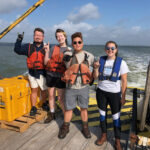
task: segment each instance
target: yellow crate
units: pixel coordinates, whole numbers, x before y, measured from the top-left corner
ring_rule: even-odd
[[[19,77],[5,78],[3,79],[5,82],[13,85],[13,84],[17,85],[16,91],[16,95],[17,99],[20,99],[20,102],[18,107],[19,107],[20,116],[19,117],[29,112],[31,108],[30,95],[31,92],[28,80],[26,79],[22,76],[23,77]]]
[[[28,82],[29,86],[30,85],[28,80],[28,76],[19,75],[19,76],[12,77],[12,79],[17,80],[17,82],[21,81],[22,82],[23,81]],[[39,108],[42,106],[43,102],[41,98],[41,93],[40,95],[41,91],[39,87],[38,91],[38,95],[37,98],[36,107]],[[30,94],[31,92],[31,87],[30,89]],[[8,77],[7,79],[9,79]],[[6,78],[5,77],[5,79],[6,79]],[[26,93],[27,93],[27,92],[26,91]],[[30,105],[31,107],[31,104]]]
[[[31,104],[30,97],[31,91],[30,87],[29,82],[26,76],[16,76],[18,77],[6,78],[2,79],[4,80],[0,80],[0,120],[11,121],[12,121],[17,118],[20,117],[25,114],[29,113],[31,109]],[[41,108],[42,102],[40,99],[40,89],[38,93],[37,103],[36,106]]]
[[[21,116],[23,111],[26,112],[23,110],[21,110],[21,106],[22,102],[23,104],[26,103],[22,101],[24,101],[24,98],[19,97],[19,94],[17,93],[21,91],[18,91],[18,86],[19,87],[17,84],[12,84],[8,82],[7,82],[4,80],[0,80],[0,120],[11,121],[12,121],[17,118]]]

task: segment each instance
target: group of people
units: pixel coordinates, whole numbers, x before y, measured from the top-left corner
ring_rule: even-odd
[[[89,90],[89,86],[93,81],[93,80],[98,78],[98,82],[96,94],[97,104],[99,109],[100,115],[100,124],[102,132],[101,136],[96,142],[97,145],[102,145],[107,139],[107,120],[107,105],[109,104],[111,108],[114,126],[115,138],[115,146],[117,150],[121,150],[120,137],[121,131],[120,112],[121,108],[125,103],[125,96],[127,84],[127,74],[129,71],[128,67],[126,63],[122,58],[117,56],[118,54],[118,45],[113,41],[109,41],[105,44],[105,48],[106,56],[101,56],[97,61],[94,56],[94,55],[84,50],[83,49],[83,38],[81,32],[77,32],[71,35],[72,48],[68,46],[67,37],[65,31],[61,29],[57,29],[55,33],[56,40],[58,41],[58,45],[51,46],[50,44],[44,44],[44,30],[40,28],[35,28],[34,32],[33,43],[22,44],[23,36],[20,34],[17,39],[14,50],[18,55],[27,55],[27,66],[29,70],[28,78],[30,83],[31,89],[31,99],[32,107],[30,113],[31,117],[32,116],[36,115],[37,110],[36,106],[36,102],[38,91],[38,89],[40,86],[44,109],[47,105],[46,99],[47,95],[47,90],[48,88],[49,109],[47,117],[43,123],[49,123],[55,119],[55,105],[56,89],[57,91],[58,101],[59,101],[64,117],[63,123],[59,131],[58,136],[60,139],[65,138],[69,131],[69,127],[72,116],[73,110],[77,105],[80,107],[82,124],[82,132],[85,138],[91,138],[91,134],[88,125],[88,116]]]

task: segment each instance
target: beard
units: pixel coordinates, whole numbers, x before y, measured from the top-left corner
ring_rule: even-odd
[[[41,42],[37,40],[38,41],[34,41],[34,43],[39,44],[37,45],[42,44],[43,41],[41,41]]]
[[[41,44],[43,42],[34,42],[37,44]]]

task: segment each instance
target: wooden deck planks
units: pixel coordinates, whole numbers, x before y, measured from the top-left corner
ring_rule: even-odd
[[[82,135],[81,130],[81,124],[77,123],[71,123],[70,126],[70,131],[67,135],[65,139],[59,139],[58,137],[59,127],[62,123],[63,122],[62,118],[60,118],[55,121],[53,121],[49,124],[43,124],[43,122],[37,123],[36,123],[29,128],[26,132],[22,133],[20,133],[3,129],[0,130],[0,150],[28,150],[26,149],[35,150],[85,150],[103,150],[107,149],[108,150],[112,150],[114,149],[113,144],[114,146],[114,138],[113,131],[108,131],[108,140],[104,145],[100,146],[95,145],[95,141],[100,137],[101,133],[100,128],[98,127],[90,127],[91,135],[92,133],[92,137],[91,139],[87,139]],[[123,138],[123,143],[125,143],[125,138]],[[125,146],[124,144],[122,145]]]
[[[70,126],[70,130],[66,137],[63,139],[59,139],[58,136],[59,128],[57,134],[55,135],[57,136],[55,136],[49,140],[49,141],[43,148],[43,150],[55,150],[53,149],[58,150],[63,149],[66,145],[73,137],[78,131],[79,130],[75,125],[71,123]]]
[[[5,143],[1,143],[1,139],[0,142],[0,150],[16,150],[20,148],[26,143],[29,141],[35,136],[48,125],[36,123],[37,124],[31,125],[33,126],[29,128],[26,132],[22,133],[17,132],[13,131],[7,130],[4,129],[4,133],[5,131],[6,133],[5,137],[6,137]],[[5,134],[0,134],[0,140],[4,135]],[[6,135],[9,135],[8,138]]]

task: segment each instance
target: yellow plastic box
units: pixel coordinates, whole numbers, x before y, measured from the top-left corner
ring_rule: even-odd
[[[20,92],[19,89],[20,89],[19,85],[10,83],[4,80],[1,80],[0,83],[0,120],[11,121],[12,121],[17,118],[21,116],[25,113],[27,112],[25,110],[21,110],[23,104],[25,104],[27,100],[27,95],[26,98],[24,98],[20,96],[19,97]]]
[[[18,77],[6,78],[0,81],[0,120],[11,121],[12,121],[17,118],[22,116],[22,115],[26,114],[30,112],[31,106],[30,95],[31,91],[27,77],[23,76],[16,76]],[[40,96],[40,92],[39,90],[39,94],[37,102],[37,106],[41,106]]]

